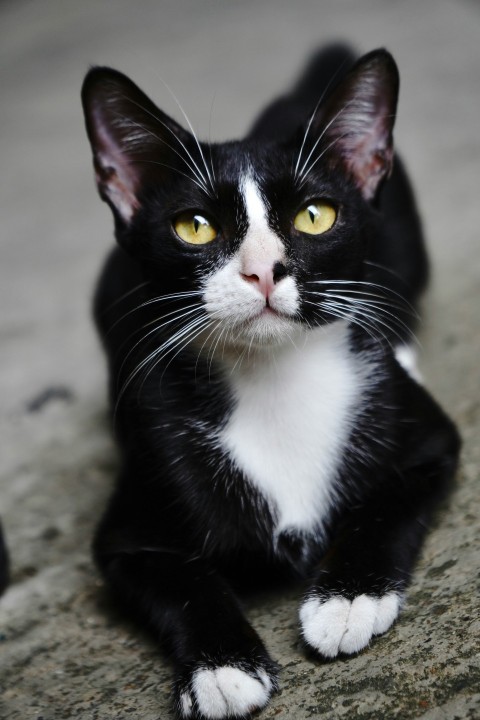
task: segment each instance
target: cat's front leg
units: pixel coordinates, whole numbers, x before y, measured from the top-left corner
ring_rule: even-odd
[[[244,718],[265,706],[278,685],[278,667],[271,659],[262,641],[246,619],[233,592],[220,575],[201,558],[177,550],[170,537],[161,538],[161,532],[150,542],[133,536],[131,524],[122,523],[114,500],[98,532],[95,544],[96,559],[110,587],[126,609],[163,644],[173,662],[175,671],[174,692],[176,709],[181,718],[201,719]]]
[[[344,511],[335,542],[323,567],[318,570],[316,580],[306,595],[300,607],[301,633],[307,645],[323,657],[332,658],[340,654],[357,653],[368,645],[374,636],[385,633],[398,617],[415,560],[418,555],[432,512],[447,490],[456,468],[459,448],[459,439],[454,427],[424,390],[413,385],[405,387],[405,434],[397,455],[387,467],[378,470],[377,477],[368,479],[363,496],[352,502],[353,508]]]
[[[323,657],[333,658],[340,654],[354,654],[364,649],[375,635],[384,634],[397,619],[404,599],[405,590],[413,557],[406,559],[403,567],[395,562],[401,554],[398,548],[386,548],[388,541],[380,528],[372,525],[372,517],[367,512],[363,518],[356,517],[356,521],[342,534],[342,538],[325,564],[318,572],[316,580],[307,592],[301,604],[299,614],[302,636],[307,646]],[[420,538],[416,538],[416,544],[420,544]]]

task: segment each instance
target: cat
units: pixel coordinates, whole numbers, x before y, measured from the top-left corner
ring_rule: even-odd
[[[427,283],[428,267],[420,221],[406,172],[394,152],[392,137],[399,83],[397,65],[387,50],[377,49],[356,60],[349,50],[336,46],[318,52],[293,90],[267,107],[244,140],[211,145],[198,141],[185,115],[188,130],[162,112],[128,77],[108,67],[92,67],[83,83],[82,98],[99,193],[112,209],[118,246],[106,261],[95,296],[95,318],[108,356],[112,412],[122,463],[118,484],[94,539],[94,558],[121,605],[162,643],[173,662],[175,707],[181,718],[242,718],[265,706],[278,687],[278,666],[244,615],[238,598],[243,589],[292,580],[305,584],[299,610],[300,633],[307,648],[325,659],[359,652],[395,622],[432,512],[447,491],[457,466],[460,442],[455,426],[427,393],[418,377],[411,345],[418,300]]]

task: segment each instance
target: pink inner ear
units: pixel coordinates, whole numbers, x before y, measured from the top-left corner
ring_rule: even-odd
[[[94,159],[97,183],[101,196],[111,204],[125,221],[129,222],[140,206],[137,197],[139,178],[123,148],[118,144],[105,127],[101,113],[95,111],[95,136]]]
[[[356,142],[347,142],[343,150],[343,155],[347,166],[361,190],[367,201],[373,198],[380,182],[388,177],[391,171],[393,155],[393,149],[391,135],[384,121],[381,117],[372,127],[369,133],[356,137]]]
[[[398,91],[398,72],[391,56],[380,49],[360,59],[327,101],[322,120],[325,128],[325,138],[331,148],[331,162],[335,165],[342,164],[367,200],[372,200],[376,194],[381,182],[390,175],[393,159],[393,149],[392,130],[394,124]]]
[[[118,169],[110,165],[102,165],[105,159],[97,157],[95,163],[96,175],[96,179],[100,194],[114,206],[125,221],[129,222],[140,206],[136,196],[134,193],[132,184],[129,180],[128,175],[126,175],[126,183],[123,177],[124,173],[118,171]]]

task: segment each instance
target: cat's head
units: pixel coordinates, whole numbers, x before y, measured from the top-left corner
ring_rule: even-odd
[[[190,127],[188,131],[157,108],[126,76],[107,68],[94,68],[86,75],[82,95],[88,135],[92,146],[99,193],[113,211],[118,242],[141,263],[157,295],[179,293],[198,295],[215,339],[221,333],[239,346],[281,343],[297,330],[318,326],[346,316],[328,295],[328,288],[350,281],[361,281],[370,235],[375,232],[375,201],[382,184],[391,171],[393,157],[392,134],[398,91],[398,73],[392,57],[382,49],[363,56],[324,100],[312,96],[313,115],[299,119],[300,129],[288,141],[250,137],[243,141],[213,145],[199,142]]]

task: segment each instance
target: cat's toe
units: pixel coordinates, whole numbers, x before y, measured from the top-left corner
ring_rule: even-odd
[[[208,720],[218,720],[226,718],[246,718],[266,705],[271,695],[277,688],[277,676],[271,669],[253,665],[248,671],[239,667],[225,665],[217,667],[200,667],[192,673],[188,686],[184,686],[178,695],[178,706],[181,717],[186,719],[199,717]]]
[[[326,598],[317,594],[308,596],[300,608],[300,621],[303,638],[308,645],[324,657],[332,658],[341,653],[350,654],[357,653],[368,645],[373,635],[384,633],[393,623],[398,615],[401,605],[402,596],[396,592],[389,592],[379,597],[362,594],[351,600],[339,595]]]

